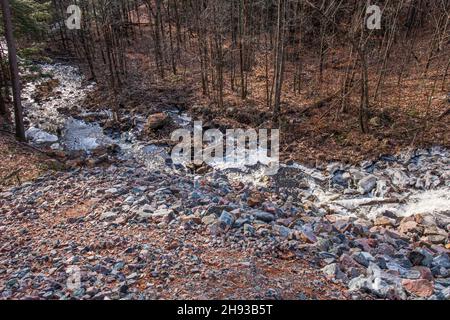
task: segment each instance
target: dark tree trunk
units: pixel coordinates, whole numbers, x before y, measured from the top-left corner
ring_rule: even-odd
[[[10,5],[8,0],[1,0],[1,5],[3,13],[3,18],[5,30],[5,35],[7,43],[12,84],[15,119],[16,131],[16,136],[20,141],[25,141],[25,133],[24,129],[22,107],[21,100],[20,83],[19,74],[15,41],[13,34],[13,29],[11,17]]]

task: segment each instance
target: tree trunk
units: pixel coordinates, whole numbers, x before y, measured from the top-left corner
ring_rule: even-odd
[[[284,70],[284,27],[285,5],[285,0],[278,0],[278,11],[277,34],[277,44],[275,64],[275,98],[273,112],[273,122],[278,125],[279,121],[281,100],[281,95],[283,82]]]
[[[7,110],[6,105],[3,98],[1,88],[0,86],[0,116],[5,116],[7,114]]]
[[[3,88],[6,87],[6,82],[3,70],[3,59],[1,51],[1,45],[0,48],[0,115],[2,116],[6,116],[7,114],[7,109],[5,101],[3,97],[3,93],[2,92]]]
[[[3,13],[3,18],[5,30],[5,35],[7,43],[8,49],[9,61],[12,83],[14,106],[15,119],[16,131],[16,136],[18,140],[25,141],[25,133],[23,121],[23,117],[21,100],[20,85],[19,74],[15,41],[13,33],[13,29],[11,17],[10,5],[8,0],[1,0],[1,5]]]

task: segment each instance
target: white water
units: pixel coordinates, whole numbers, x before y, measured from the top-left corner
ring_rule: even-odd
[[[434,214],[444,214],[450,217],[450,188],[443,188],[441,189],[433,190],[429,190],[413,195],[408,202],[407,205],[403,206],[398,212],[400,216],[411,216],[417,214],[431,213]]]

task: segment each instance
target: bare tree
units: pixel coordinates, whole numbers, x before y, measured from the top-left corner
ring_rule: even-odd
[[[21,99],[21,92],[19,74],[17,55],[12,23],[10,5],[8,0],[1,0],[1,5],[3,13],[3,17],[5,32],[6,42],[7,40],[9,62],[10,68],[11,77],[13,94],[14,112],[15,116],[16,136],[20,141],[25,141],[25,132],[24,128],[22,108]]]
[[[281,95],[284,77],[285,55],[285,21],[286,5],[285,0],[278,0],[278,5],[277,36],[277,40],[275,64],[275,98],[273,110],[273,119],[276,124],[279,120],[281,100]]]

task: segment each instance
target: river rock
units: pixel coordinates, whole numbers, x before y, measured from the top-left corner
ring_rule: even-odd
[[[375,260],[375,259],[370,253],[366,252],[357,252],[352,255],[352,258],[357,262],[362,265],[366,267],[369,267],[370,262],[376,261]]]
[[[116,219],[118,215],[116,212],[105,212],[101,214],[100,218],[101,220],[112,221]]]
[[[372,175],[371,175],[362,179],[358,184],[358,191],[362,194],[367,194],[369,193],[376,187],[377,183],[377,177]]]
[[[228,212],[227,211],[223,211],[220,217],[219,216],[219,221],[222,225],[223,223],[224,228],[230,228],[232,227],[235,220],[235,217]]]
[[[276,218],[273,214],[263,211],[257,211],[253,213],[256,219],[261,221],[269,223],[275,220]]]
[[[432,263],[433,267],[443,268],[448,269],[450,269],[450,259],[448,254],[441,254],[433,259]]]
[[[418,223],[415,221],[407,220],[403,220],[400,224],[399,229],[398,229],[401,233],[405,234],[412,233],[422,235],[424,231],[424,229],[423,227],[419,227]]]
[[[406,291],[419,297],[425,298],[429,297],[434,294],[434,289],[433,284],[429,281],[424,279],[414,280],[409,279],[405,279],[401,282]]]
[[[348,281],[348,279],[346,275],[341,271],[338,264],[337,263],[333,263],[333,264],[328,265],[322,269],[322,271],[326,276],[340,280],[344,281]]]
[[[278,267],[286,264],[279,257],[290,259],[297,256],[310,264],[302,280],[317,279],[315,290],[331,283],[323,276],[348,282],[349,289],[371,294],[371,298],[400,299],[423,297],[434,298],[431,291],[435,285],[436,297],[441,299],[449,286],[450,264],[446,247],[450,220],[434,213],[434,202],[446,204],[444,184],[450,177],[447,168],[448,152],[426,150],[399,157],[384,156],[357,166],[338,163],[328,166],[320,164],[313,169],[292,162],[286,176],[261,177],[259,170],[203,170],[199,164],[189,168],[163,161],[162,165],[153,163],[154,149],[165,149],[138,138],[143,127],[153,131],[165,128],[169,123],[166,114],[151,114],[145,126],[145,118],[136,114],[134,123],[126,126],[130,132],[120,132],[120,148],[113,153],[106,146],[119,140],[118,136],[98,124],[70,121],[60,145],[80,151],[76,159],[82,159],[83,163],[99,156],[107,156],[110,165],[75,169],[52,173],[17,187],[6,189],[0,196],[0,234],[11,235],[4,238],[0,249],[4,254],[0,263],[8,267],[0,270],[0,296],[4,298],[25,298],[30,295],[38,298],[121,299],[174,297],[191,298],[221,294],[221,283],[234,273],[233,260],[239,252],[249,254],[242,266],[251,267],[245,275],[254,286],[243,291],[250,298],[265,296],[267,279],[262,279],[251,261]],[[82,288],[72,293],[64,289],[66,264],[78,264],[82,270]],[[43,223],[31,223],[37,219],[42,222],[53,221],[55,216],[64,216],[68,208],[83,212],[82,219],[59,219],[50,229]],[[274,277],[273,282],[279,297],[294,278]],[[182,279],[192,277],[195,285],[182,287]],[[202,286],[210,281],[216,281],[220,286]],[[220,250],[230,251],[230,257],[220,255]],[[341,287],[330,289],[341,297]],[[242,297],[234,289],[232,298]],[[99,121],[99,117],[92,115],[92,120]],[[414,214],[422,211],[434,214]],[[158,279],[146,279],[145,274]],[[77,199],[69,198],[74,193]]]

